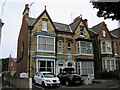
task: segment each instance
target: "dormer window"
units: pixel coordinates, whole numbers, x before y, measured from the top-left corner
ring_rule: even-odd
[[[47,27],[48,23],[48,19],[44,18],[42,18],[42,31],[47,31],[49,29]]]
[[[80,26],[80,36],[84,36],[84,27],[82,26]]]
[[[107,32],[103,31],[103,37],[106,37],[106,33]]]

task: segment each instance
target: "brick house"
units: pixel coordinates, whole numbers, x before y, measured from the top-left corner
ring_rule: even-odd
[[[52,21],[45,7],[45,9],[36,19],[34,18],[29,17],[29,9],[28,4],[27,4],[23,13],[23,19],[21,28],[18,40],[17,62],[17,72],[18,76],[21,72],[30,72],[30,76],[32,77],[36,72],[41,71],[50,71],[56,74],[60,73],[60,70],[62,70],[66,68],[71,69],[69,68],[73,68],[76,72],[81,74],[82,75],[94,74],[94,61],[93,46],[92,42],[94,41],[90,38],[90,34],[88,30],[87,21],[86,19],[84,20],[79,16],[70,24],[69,25]]]
[[[28,18],[29,14],[29,5],[27,4],[26,3],[25,8],[23,14],[22,24],[21,27],[18,39],[17,52],[17,63],[16,61],[17,65],[17,69],[16,67],[17,73],[17,75],[18,77],[21,72],[28,72],[28,40],[29,26],[27,22],[27,21],[29,17]]]
[[[110,31],[108,29],[106,24],[104,23],[106,22],[102,22],[98,24],[89,29],[91,33],[91,38],[95,39],[94,40],[94,47],[95,63],[95,73],[102,70],[103,72],[103,70],[112,71],[116,70],[116,57],[113,56],[113,45],[112,47],[113,43],[113,35],[111,35]]]
[[[17,59],[16,58],[12,58],[10,54],[9,58],[8,69],[9,73],[10,71],[11,76],[15,76],[16,72],[16,63]]]
[[[120,47],[119,49],[120,45],[120,28],[116,28],[118,29],[115,29],[111,31],[110,31],[113,38],[113,55],[116,59],[116,67],[119,71],[120,69]]]

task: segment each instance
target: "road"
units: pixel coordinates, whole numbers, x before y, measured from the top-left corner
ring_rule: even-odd
[[[88,89],[93,90],[120,90],[120,81],[115,81],[117,80],[113,81],[115,80],[111,81],[109,81],[101,83],[94,83],[89,85],[75,86],[71,86],[65,87],[67,86],[62,86],[59,88],[43,88],[39,86],[41,85],[33,85],[33,90],[90,90]]]

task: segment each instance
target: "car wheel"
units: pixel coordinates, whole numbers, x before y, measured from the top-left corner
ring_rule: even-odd
[[[45,87],[45,83],[43,81],[42,83],[42,87]]]
[[[67,80],[65,83],[66,86],[69,86],[69,82]]]

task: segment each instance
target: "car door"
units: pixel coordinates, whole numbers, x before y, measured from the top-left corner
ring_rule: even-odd
[[[39,84],[42,84],[42,73],[39,73]]]

